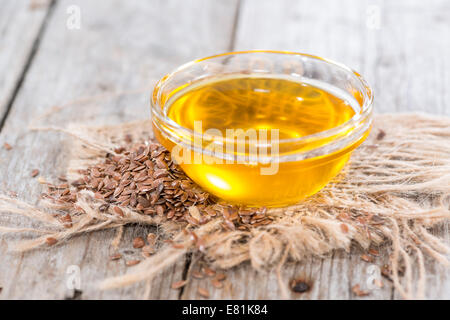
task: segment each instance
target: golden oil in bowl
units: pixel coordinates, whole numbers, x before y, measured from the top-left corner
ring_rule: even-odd
[[[225,63],[225,70],[214,63],[214,73],[198,77],[203,71],[192,72],[188,75],[197,78],[178,85],[163,87],[166,81],[170,84],[171,74],[159,83],[153,96],[154,130],[159,141],[172,152],[172,156],[190,178],[210,193],[228,202],[253,206],[282,206],[295,203],[320,190],[341,170],[350,157],[350,152],[364,140],[370,130],[370,117],[364,115],[364,94],[354,88],[345,90],[322,80],[299,76],[299,71],[305,73],[305,61],[301,61],[301,70],[291,68],[288,72],[275,72],[271,59],[275,54],[283,56],[287,53],[271,52],[243,52],[230,55],[262,54],[270,72],[252,72],[251,63],[238,64],[237,70]],[[206,59],[194,63],[210,62]],[[258,69],[262,61],[258,60]]]

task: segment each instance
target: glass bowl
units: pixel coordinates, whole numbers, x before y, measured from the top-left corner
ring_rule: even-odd
[[[296,203],[317,192],[339,173],[349,159],[352,151],[364,141],[371,130],[373,97],[372,89],[358,73],[343,65],[323,58],[307,54],[282,51],[258,51],[231,52],[196,60],[183,65],[164,77],[156,84],[151,99],[152,123],[156,138],[166,148],[171,152],[173,160],[178,163],[186,174],[202,188],[218,198],[230,203],[251,206],[279,207]],[[326,130],[295,138],[277,138],[275,134],[263,141],[249,137],[235,139],[212,132],[199,130],[184,126],[168,116],[168,110],[174,100],[179,98],[181,92],[185,92],[198,84],[217,79],[239,77],[284,79],[304,83],[320,88],[337,95],[352,106],[354,114],[345,122]]]

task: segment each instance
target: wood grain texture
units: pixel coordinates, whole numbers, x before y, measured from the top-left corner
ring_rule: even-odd
[[[0,138],[1,143],[8,141],[13,147],[12,151],[0,150],[0,178],[2,191],[13,190],[28,201],[34,203],[42,190],[36,179],[30,178],[30,172],[37,167],[42,176],[52,178],[64,172],[67,150],[62,148],[65,137],[56,133],[30,132],[26,129],[38,116],[52,108],[75,98],[122,90],[150,87],[155,80],[178,65],[194,58],[228,50],[236,9],[236,1],[221,2],[201,1],[117,1],[107,0],[97,1],[82,0],[78,1],[57,1],[38,49],[3,127]],[[54,299],[71,298],[74,294],[66,286],[68,266],[79,266],[81,271],[81,299],[111,298],[115,299],[144,297],[145,283],[120,290],[101,292],[96,289],[98,282],[107,277],[125,273],[127,269],[122,261],[109,261],[110,249],[109,244],[114,236],[114,231],[106,231],[73,239],[69,244],[56,247],[49,250],[43,249],[23,254],[11,254],[6,251],[14,237],[10,236],[0,239],[0,285],[3,289],[0,298]],[[145,91],[133,96],[123,97],[113,104],[96,103],[88,107],[67,107],[52,118],[53,123],[66,124],[73,121],[99,123],[122,122],[149,116],[148,102],[150,91]],[[170,289],[170,283],[181,279],[185,264],[183,260],[153,280],[149,298],[178,299],[179,292]],[[71,30],[66,27],[67,9],[71,5],[79,6],[81,14],[81,30]],[[132,239],[137,235],[145,235],[149,228],[131,227],[125,231],[122,251],[131,244]],[[29,221],[2,215],[0,223],[14,222],[20,225],[29,225]],[[129,259],[139,254],[133,251],[123,254]]]
[[[450,108],[448,100],[450,77],[447,57],[450,53],[450,7],[448,1],[435,0],[425,3],[419,0],[411,1],[363,1],[343,0],[295,1],[243,0],[240,12],[234,50],[263,49],[285,50],[310,53],[329,58],[343,63],[361,72],[374,87],[376,112],[416,111],[450,115]],[[393,290],[390,282],[383,280],[384,288],[372,291],[370,296],[363,298],[355,297],[350,288],[359,283],[362,289],[367,288],[367,282],[373,271],[373,265],[360,260],[361,251],[354,249],[351,254],[339,251],[324,260],[314,259],[295,265],[287,265],[283,270],[284,281],[299,277],[306,277],[313,285],[309,292],[301,294],[290,293],[290,299],[383,299],[400,298]],[[282,297],[274,272],[263,275],[255,273],[248,264],[229,274],[229,278],[235,290],[231,293],[213,291],[209,279],[191,282],[185,289],[183,297],[190,298],[196,296],[198,286],[209,288],[214,298],[265,299],[278,299]],[[450,271],[441,265],[428,261],[428,279],[427,298],[450,299]],[[447,225],[435,232],[450,242]],[[375,265],[381,266],[384,257],[377,258]]]
[[[450,57],[450,2],[443,0],[431,0],[426,2],[419,0],[396,0],[392,1],[372,0],[356,1],[352,0],[334,1],[330,0],[308,1],[283,0],[279,1],[261,0],[243,0],[234,50],[257,49],[287,50],[314,54],[341,62],[363,74],[373,87],[375,94],[375,108],[377,112],[420,111],[450,115],[450,108],[448,104],[450,79],[448,55]]]
[[[15,1],[0,1],[0,69],[1,73],[0,78],[0,119],[2,119],[10,104],[21,81],[26,71],[28,62],[33,54],[34,49],[39,39],[39,35],[42,30],[44,22],[49,10],[49,5],[45,3],[38,7],[30,6],[30,0],[19,0]]]

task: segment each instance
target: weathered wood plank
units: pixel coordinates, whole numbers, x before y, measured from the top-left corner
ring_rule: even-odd
[[[237,1],[219,2],[203,1],[125,1],[113,0],[91,1],[87,0],[67,1],[57,2],[33,62],[19,91],[0,136],[1,143],[8,141],[13,147],[12,151],[0,150],[0,177],[2,191],[12,190],[30,202],[35,202],[42,190],[37,181],[30,178],[30,171],[38,167],[43,177],[54,177],[64,172],[67,150],[62,147],[65,137],[54,133],[27,132],[27,126],[40,115],[52,107],[79,97],[94,95],[103,92],[150,87],[154,80],[178,65],[192,59],[228,50],[234,22]],[[42,249],[20,255],[6,253],[7,247],[15,237],[11,236],[0,239],[0,276],[1,298],[60,299],[72,294],[66,285],[68,266],[80,266],[82,299],[105,298],[117,299],[126,298],[141,298],[145,291],[145,284],[140,284],[126,289],[103,292],[96,290],[96,284],[106,277],[122,274],[127,271],[123,261],[110,262],[108,258],[110,253],[109,243],[115,235],[111,230],[78,238],[69,243],[48,250]],[[148,103],[149,91],[121,98],[114,104],[97,103],[89,107],[66,108],[51,119],[62,126],[72,121],[99,123],[122,122],[149,116]],[[149,296],[153,298],[177,299],[179,292],[170,289],[170,282],[180,280],[185,263],[183,260],[154,280]],[[67,8],[72,5],[78,6],[81,14],[81,29],[69,30],[66,26],[68,16]],[[122,250],[129,246],[134,236],[146,234],[148,228],[132,227],[125,231]],[[23,225],[29,225],[27,220],[1,215],[0,223],[13,222]],[[125,255],[129,258],[133,256],[131,252]]]
[[[426,3],[422,1],[357,1],[353,0],[339,1],[328,0],[310,1],[284,0],[280,1],[260,0],[243,0],[240,12],[234,50],[262,49],[285,50],[311,53],[339,61],[361,72],[374,87],[376,99],[375,110],[380,112],[410,111],[415,110],[438,114],[450,114],[450,107],[448,101],[450,78],[447,58],[450,54],[450,6],[448,1],[434,0]],[[352,254],[337,252],[325,260],[313,259],[294,265],[288,264],[283,270],[283,276],[286,282],[292,278],[305,277],[313,283],[311,291],[301,294],[291,294],[291,299],[356,299],[350,288],[359,283],[362,289],[367,288],[367,281],[372,274],[374,265],[380,266],[384,257],[379,257],[373,265],[362,261],[358,250],[353,250]],[[257,274],[247,264],[228,274],[234,288],[233,293],[214,291],[208,280],[194,280],[184,289],[183,298],[198,297],[197,290],[198,286],[210,289],[212,298],[265,299],[278,299],[282,297],[274,272],[267,274]],[[427,297],[445,299],[450,297],[450,271],[434,263],[429,263]],[[384,288],[375,290],[366,299],[382,299],[401,298],[393,293],[391,283],[383,279]],[[448,238],[448,224],[438,234]]]
[[[433,0],[426,2],[419,0],[398,0],[392,1],[370,0],[356,1],[352,0],[336,1],[321,0],[317,1],[297,1],[293,0],[271,1],[243,0],[234,50],[260,49],[286,50],[311,53],[341,62],[362,73],[373,87],[376,95],[376,112],[409,111],[413,110],[431,112],[437,114],[450,114],[448,86],[450,82],[449,66],[446,57],[450,56],[450,2],[443,0]]]
[[[33,48],[39,40],[39,34],[43,26],[44,21],[49,9],[48,3],[42,3],[42,5],[34,8],[29,0],[18,0],[16,1],[2,1],[0,4],[0,99],[0,120],[3,117],[15,93],[16,88],[22,80],[23,74],[33,54]]]

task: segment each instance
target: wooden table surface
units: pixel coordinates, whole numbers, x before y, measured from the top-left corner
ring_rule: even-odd
[[[193,59],[227,51],[254,49],[290,50],[315,54],[342,62],[361,72],[374,87],[376,112],[422,111],[442,115],[450,115],[450,0],[346,0],[342,1],[328,0],[239,0],[214,1],[208,0],[55,0],[0,0],[0,144],[7,142],[13,146],[12,151],[0,150],[0,191],[12,190],[31,203],[36,203],[42,189],[38,182],[30,177],[30,172],[37,167],[44,177],[55,177],[64,172],[65,164],[64,135],[45,132],[30,132],[27,127],[39,116],[54,107],[79,97],[86,97],[113,91],[150,87],[153,81],[178,65]],[[115,233],[111,230],[78,237],[64,245],[20,254],[7,252],[14,236],[2,237],[0,241],[0,299],[60,299],[73,297],[74,292],[66,287],[69,266],[79,266],[81,273],[81,291],[74,295],[82,299],[140,299],[145,291],[145,283],[118,290],[100,291],[95,287],[102,279],[128,272],[123,262],[109,262],[110,242]],[[170,289],[170,283],[181,279],[192,266],[190,259],[183,259],[153,280],[149,297],[153,299],[197,299],[197,286],[209,287],[212,298],[251,299],[276,299],[281,297],[274,272],[258,273],[246,264],[228,272],[232,290],[214,290],[206,280],[191,281],[181,292]],[[337,252],[324,259],[311,259],[298,264],[289,264],[283,270],[284,279],[303,276],[312,282],[312,290],[303,294],[292,294],[291,299],[356,299],[350,290],[353,285],[367,282],[370,264],[362,262],[356,248],[353,253]],[[117,100],[112,107],[101,104],[90,108],[66,108],[55,116],[60,124],[76,121],[95,123],[113,123],[149,117],[148,92]],[[428,276],[427,298],[450,299],[450,272],[441,265],[429,262],[427,266]],[[148,229],[142,226],[126,227],[122,248],[129,257],[138,253],[127,249],[135,235],[145,235]],[[363,299],[395,299],[399,297],[387,280],[385,286]],[[30,221],[0,214],[0,224],[30,225]],[[450,242],[447,224],[435,232]],[[73,14],[80,10],[80,29],[74,28]]]

